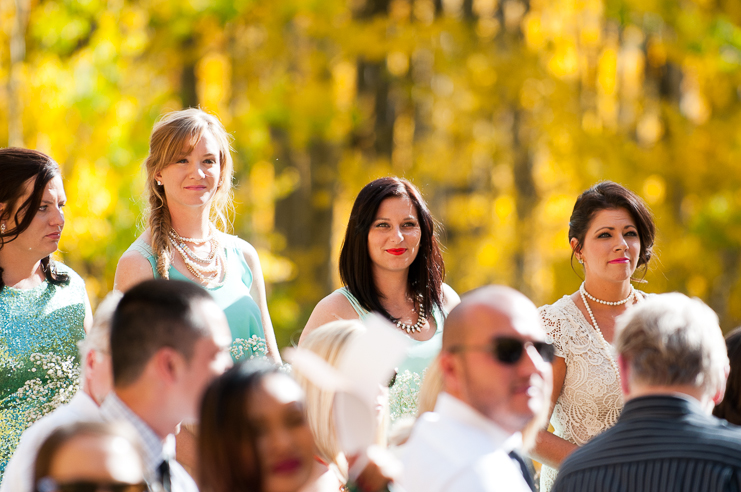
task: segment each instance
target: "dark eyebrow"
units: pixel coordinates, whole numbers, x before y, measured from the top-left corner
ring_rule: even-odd
[[[603,230],[607,230],[611,231],[615,230],[615,228],[611,226],[604,226],[600,228],[599,228],[594,232],[597,233]],[[623,228],[624,230],[630,228],[637,229],[637,227],[636,226],[632,224],[628,224]]]

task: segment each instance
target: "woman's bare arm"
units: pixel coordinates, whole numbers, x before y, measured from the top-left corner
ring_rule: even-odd
[[[534,448],[530,452],[530,456],[535,460],[550,467],[557,469],[566,457],[579,447],[570,442],[551,433],[544,429],[539,432],[536,441]],[[565,380],[566,370],[565,358],[555,357],[552,365],[553,371],[553,390],[549,415],[549,422],[556,403],[561,394]]]

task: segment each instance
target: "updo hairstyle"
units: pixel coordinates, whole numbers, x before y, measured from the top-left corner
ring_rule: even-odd
[[[641,246],[637,266],[646,268],[652,256],[655,237],[655,226],[652,214],[643,200],[630,190],[612,181],[603,181],[583,192],[577,199],[569,221],[569,241],[574,238],[577,240],[577,245],[573,248],[571,258],[573,263],[574,254],[582,249],[586,234],[596,213],[603,210],[626,209],[635,223],[639,237]]]

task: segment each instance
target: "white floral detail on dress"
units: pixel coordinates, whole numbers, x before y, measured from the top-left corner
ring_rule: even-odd
[[[241,338],[234,339],[230,348],[230,352],[234,360],[237,361],[243,359],[266,358],[268,352],[266,342],[264,339],[256,335],[252,335],[248,340]]]
[[[553,304],[542,306],[539,311],[547,333],[546,340],[554,345],[556,355],[565,359],[566,371],[562,392],[556,403],[550,423],[554,428],[554,434],[574,444],[581,446],[616,423],[623,407],[623,399],[619,377],[615,370],[614,357],[611,347],[604,342],[602,337],[587,320],[569,296],[565,296]],[[550,491],[557,474],[557,470],[543,465],[541,473],[541,492]]]

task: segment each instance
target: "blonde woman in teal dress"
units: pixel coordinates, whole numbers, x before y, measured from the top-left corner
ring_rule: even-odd
[[[50,157],[40,152],[18,148],[0,149],[0,282],[0,478],[25,428],[60,405],[68,402],[77,390],[79,367],[77,356],[77,342],[83,339],[92,319],[83,279],[67,266],[52,260],[51,255],[56,251],[65,222],[63,210],[66,198],[59,167]]]
[[[356,199],[351,212],[340,257],[340,273],[344,286],[323,299],[317,304],[302,333],[299,343],[312,331],[326,323],[340,319],[363,319],[370,312],[377,312],[396,324],[399,330],[411,339],[412,344],[391,389],[390,400],[391,420],[415,416],[419,390],[425,371],[440,351],[445,316],[461,299],[444,281],[444,265],[436,235],[434,221],[424,200],[416,187],[406,180],[393,177],[376,179],[364,187]]]
[[[233,339],[232,354],[235,359],[265,356],[280,364],[280,358],[267,306],[265,286],[259,259],[254,247],[240,238],[224,233],[217,226],[226,227],[225,211],[231,200],[233,166],[228,135],[216,117],[201,110],[192,108],[167,114],[155,125],[150,141],[150,151],[145,163],[147,178],[146,184],[150,206],[147,229],[119,259],[113,288],[123,291],[144,280],[155,278],[187,280],[205,287],[226,314]]]

